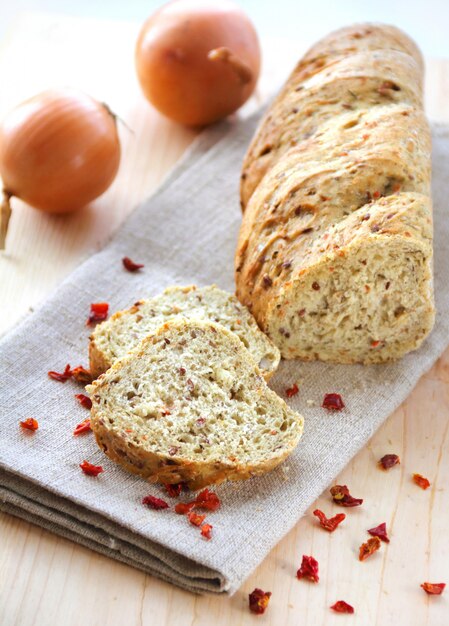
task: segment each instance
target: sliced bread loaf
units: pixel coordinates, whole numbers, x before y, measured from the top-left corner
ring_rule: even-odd
[[[126,469],[152,482],[175,483],[184,481],[193,489],[224,481],[245,479],[271,470],[284,460],[295,447],[302,433],[303,419],[269,388],[246,348],[236,335],[221,325],[206,321],[178,318],[163,325],[152,335],[144,339],[138,348],[116,362],[108,371],[86,388],[92,397],[91,425],[98,443],[107,455]]]
[[[115,313],[109,320],[97,326],[90,338],[89,353],[91,371],[95,378],[105,371],[118,359],[137,346],[148,335],[168,321],[179,315],[189,318],[206,319],[219,323],[235,333],[250,352],[267,380],[278,367],[280,356],[279,350],[258,327],[256,321],[245,306],[240,303],[236,297],[213,285],[200,288],[193,286],[168,288],[162,294],[151,299],[137,302],[129,309]]]

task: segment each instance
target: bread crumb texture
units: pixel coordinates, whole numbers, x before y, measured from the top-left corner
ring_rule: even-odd
[[[91,425],[100,448],[112,459],[127,469],[153,482],[174,483],[185,481],[193,489],[228,480],[238,480],[261,474],[274,468],[290,454],[297,444],[302,433],[303,419],[269,388],[246,348],[236,335],[221,325],[211,322],[181,318],[163,324],[157,332],[143,340],[138,348],[118,361],[87,388],[92,400]]]
[[[236,255],[237,296],[252,311],[258,323],[280,349],[284,358],[318,359],[343,363],[377,363],[397,358],[418,347],[431,330],[434,320],[432,264],[432,211],[430,191],[431,144],[429,127],[422,109],[423,58],[415,44],[396,27],[364,23],[339,30],[319,42],[302,59],[261,123],[244,160],[241,188],[243,218]]]

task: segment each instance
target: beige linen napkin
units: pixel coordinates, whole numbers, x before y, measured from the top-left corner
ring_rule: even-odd
[[[286,465],[263,477],[217,487],[223,507],[208,517],[213,526],[213,539],[208,542],[182,517],[173,512],[174,499],[169,510],[152,511],[140,503],[147,493],[163,497],[161,488],[144,482],[110,462],[97,447],[91,434],[74,438],[73,427],[87,415],[73,397],[81,390],[72,381],[62,384],[49,379],[46,371],[87,362],[87,341],[89,330],[84,324],[91,302],[108,301],[112,311],[129,305],[137,299],[154,295],[170,284],[216,284],[233,291],[233,257],[240,218],[238,191],[240,163],[257,122],[256,118],[206,131],[156,194],[136,210],[105,249],[88,260],[63,283],[43,307],[6,336],[0,344],[0,506],[4,510],[194,592],[235,592],[244,580],[363,445],[391,412],[404,400],[423,373],[428,370],[449,343],[449,291],[447,270],[449,231],[446,206],[449,195],[449,129],[434,127],[435,283],[438,314],[434,330],[421,349],[398,362],[381,366],[337,366],[320,363],[283,362],[271,385],[279,394],[300,378],[302,392],[288,402],[306,417],[304,437]],[[319,407],[324,392],[341,392],[348,408],[332,416]],[[104,466],[104,473],[95,479],[82,474],[78,464],[85,459]],[[125,273],[120,259],[127,255],[146,265],[142,273]],[[18,421],[31,415],[39,420],[40,429],[29,436],[18,427]],[[313,407],[308,406],[307,399],[316,401]]]

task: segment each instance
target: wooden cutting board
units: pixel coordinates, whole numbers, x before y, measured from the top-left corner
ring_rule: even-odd
[[[449,624],[448,597],[428,597],[420,588],[421,581],[449,582],[449,542],[447,538],[449,494],[444,481],[449,474],[448,426],[449,420],[449,350],[421,381],[411,395],[340,475],[336,482],[350,485],[352,493],[376,504],[377,516],[373,518],[362,508],[350,512],[350,518],[332,536],[318,527],[311,513],[316,507],[335,514],[325,493],[233,597],[197,597],[8,515],[0,515],[0,623],[6,626],[25,625],[103,626],[152,624],[176,626],[237,625],[260,623],[285,626],[352,623],[367,625],[443,626]],[[133,50],[138,27],[134,24],[92,21],[35,14],[20,19],[0,52],[0,116],[23,99],[51,86],[72,85],[109,104],[133,131],[120,127],[123,154],[119,175],[110,190],[89,208],[63,219],[38,213],[17,201],[14,205],[6,253],[0,254],[0,332],[5,332],[42,301],[80,261],[100,249],[134,206],[151,193],[194,138],[195,132],[175,125],[155,112],[142,97],[134,75]],[[299,43],[272,40],[264,44],[265,67],[258,92],[245,109],[248,113],[284,80],[294,63],[309,43],[306,32]],[[431,118],[449,121],[449,60],[431,60],[427,64],[427,111]],[[358,562],[358,546],[367,539],[366,529],[386,521],[392,541],[366,563]],[[247,595],[256,586],[273,593],[267,614],[259,619],[249,613]],[[314,555],[320,563],[320,583],[316,585],[295,579],[302,555]],[[387,452],[400,454],[402,464],[387,474],[378,469],[376,461]],[[355,606],[356,617],[335,616],[328,607],[341,598]],[[411,482],[411,473],[420,472],[431,480],[431,488],[423,492]]]

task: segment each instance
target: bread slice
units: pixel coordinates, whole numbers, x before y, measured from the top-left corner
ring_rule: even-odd
[[[90,338],[89,353],[91,371],[95,378],[105,371],[118,359],[137,346],[144,338],[166,322],[179,315],[190,318],[207,319],[221,324],[236,334],[247,348],[260,368],[267,381],[277,368],[280,360],[280,353],[277,347],[262,333],[253,317],[245,306],[240,303],[236,297],[213,285],[201,288],[193,286],[168,288],[162,294],[151,299],[137,302],[129,309],[115,313],[109,320],[97,326]]]
[[[192,490],[227,480],[246,479],[273,469],[291,453],[302,434],[303,419],[269,388],[246,348],[234,333],[216,323],[178,317],[162,326],[152,335],[145,338],[137,349],[116,362],[108,371],[86,388],[92,397],[91,424],[98,444],[110,458],[129,470],[152,482],[175,483],[185,481]]]

